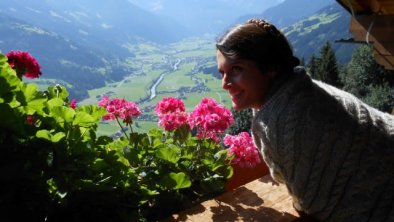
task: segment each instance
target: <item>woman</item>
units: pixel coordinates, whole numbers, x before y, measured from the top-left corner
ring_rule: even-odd
[[[368,106],[352,95],[324,83],[313,80],[307,75],[303,67],[298,66],[299,60],[293,56],[292,50],[286,38],[275,26],[263,20],[253,19],[244,24],[236,26],[223,35],[216,44],[218,69],[222,76],[222,87],[229,92],[234,110],[253,108],[254,114],[252,125],[252,133],[256,144],[260,149],[273,177],[277,182],[284,183],[293,199],[294,208],[321,221],[358,221],[394,221],[394,117]]]

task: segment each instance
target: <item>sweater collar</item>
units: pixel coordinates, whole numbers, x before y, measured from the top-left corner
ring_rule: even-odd
[[[277,94],[281,94],[279,92],[283,90],[283,91],[287,91],[288,86],[292,81],[294,79],[304,77],[310,78],[307,74],[305,68],[302,66],[298,66],[293,69],[293,72],[283,74],[273,79],[272,85],[270,87],[267,94],[267,98],[266,101],[260,109],[254,109],[254,114],[258,114],[256,113],[264,109],[264,107],[268,105],[274,101]]]

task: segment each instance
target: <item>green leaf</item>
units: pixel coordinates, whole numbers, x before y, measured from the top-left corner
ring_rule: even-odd
[[[51,140],[53,143],[57,143],[58,142],[64,138],[65,138],[66,134],[63,132],[60,132],[56,133],[56,134],[52,136]]]
[[[36,132],[36,136],[37,138],[41,138],[52,142],[55,143],[57,143],[62,140],[66,136],[65,133],[61,132],[59,132],[54,135],[49,131],[47,130],[40,130]]]
[[[51,141],[51,135],[50,131],[46,130],[39,130],[38,132],[37,130],[36,137],[38,138],[47,139],[45,140]]]
[[[180,158],[179,153],[180,153],[180,149],[175,147],[171,148],[165,147],[161,147],[163,148],[159,148],[156,152],[156,157],[158,157],[159,158],[175,164],[176,163],[177,163]]]
[[[54,106],[50,111],[54,118],[55,118],[59,121],[57,122],[62,122],[63,119],[66,122],[71,123],[73,120],[75,115],[75,111],[74,109],[62,106]]]
[[[175,190],[180,189],[187,188],[191,186],[191,181],[187,175],[185,173],[181,172],[179,173],[171,173],[163,178],[161,181],[161,184],[165,186],[166,188]]]
[[[84,112],[88,114],[95,119],[97,120],[95,121],[100,121],[102,117],[106,112],[107,111],[103,108],[96,105],[85,105],[78,107],[78,110]]]
[[[89,127],[93,126],[97,124],[97,119],[88,114],[80,111],[76,113],[74,121],[73,120],[73,125],[78,125],[84,127]]]
[[[62,99],[56,98],[52,98],[54,99],[50,99],[48,102],[48,105],[51,110],[53,107],[62,106],[64,105],[64,101]]]
[[[16,90],[19,90],[19,86],[21,82],[21,80],[17,77],[15,72],[9,65],[5,56],[0,54],[0,97],[3,97],[5,93],[6,94],[10,94],[10,92],[12,92]]]
[[[26,85],[25,86],[23,89],[24,94],[26,99],[26,101],[28,101],[32,100],[35,96],[36,95],[38,86],[34,84],[31,83]]]
[[[108,164],[102,159],[100,158],[96,158],[98,159],[95,159],[94,163],[93,161],[92,169],[96,171],[102,171],[107,168],[108,168]]]

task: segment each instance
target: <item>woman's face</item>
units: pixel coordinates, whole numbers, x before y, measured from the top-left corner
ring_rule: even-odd
[[[260,109],[263,105],[265,101],[265,96],[267,92],[268,85],[270,81],[270,75],[266,74],[264,75],[258,68],[256,63],[250,60],[239,59],[235,60],[231,60],[227,58],[217,49],[217,59],[218,69],[221,74],[222,78],[222,85],[223,89],[227,90],[230,96],[232,101],[232,105],[235,110],[240,110],[249,108],[253,108]]]

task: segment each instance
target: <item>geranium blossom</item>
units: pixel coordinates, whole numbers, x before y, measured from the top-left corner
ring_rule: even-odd
[[[106,108],[106,109],[108,113],[103,116],[104,121],[105,120],[114,120],[117,118],[123,119],[124,123],[131,124],[132,122],[132,118],[135,117],[139,116],[141,113],[140,109],[139,109],[135,103],[126,101],[127,100],[116,98],[111,100],[107,97],[109,96],[104,96],[99,102],[99,106],[102,107]]]
[[[76,103],[76,99],[74,97],[71,101],[69,106],[73,109],[76,109],[77,107]]]
[[[106,108],[109,102],[109,97],[107,96],[103,96],[103,98],[99,101],[98,106],[101,107]]]
[[[16,51],[12,51],[6,54],[7,58],[8,56],[8,62],[10,65],[16,72],[19,78],[21,79],[23,75],[28,78],[33,79],[33,78],[37,78],[42,74],[40,69],[40,65],[38,63],[35,58],[34,58],[27,52]]]
[[[168,131],[172,131],[188,123],[189,114],[185,112],[185,106],[182,100],[176,98],[170,97],[166,97],[168,98],[163,98],[156,106],[155,111],[159,118],[159,120],[158,125],[163,127]]]
[[[189,123],[192,128],[195,127],[197,128],[197,135],[196,135],[199,139],[210,138],[218,142],[218,136],[220,136],[234,121],[233,117],[229,109],[219,104],[217,104],[215,100],[211,98],[203,98],[199,104],[195,108],[191,114],[189,119]]]
[[[33,125],[34,123],[34,117],[31,115],[27,115],[26,117],[26,121],[29,125]]]
[[[252,137],[246,132],[242,132],[236,136],[228,135],[228,134],[224,137],[223,142],[224,145],[229,146],[228,154],[230,155],[234,154],[234,158],[232,160],[233,163],[237,164],[242,167],[247,167],[252,168],[254,167],[261,162],[260,155],[257,148],[253,142]]]
[[[172,97],[165,97],[167,98],[163,98],[161,101],[157,103],[155,110],[156,114],[159,115],[177,112],[183,112],[185,111],[185,107],[184,102],[180,99]]]

